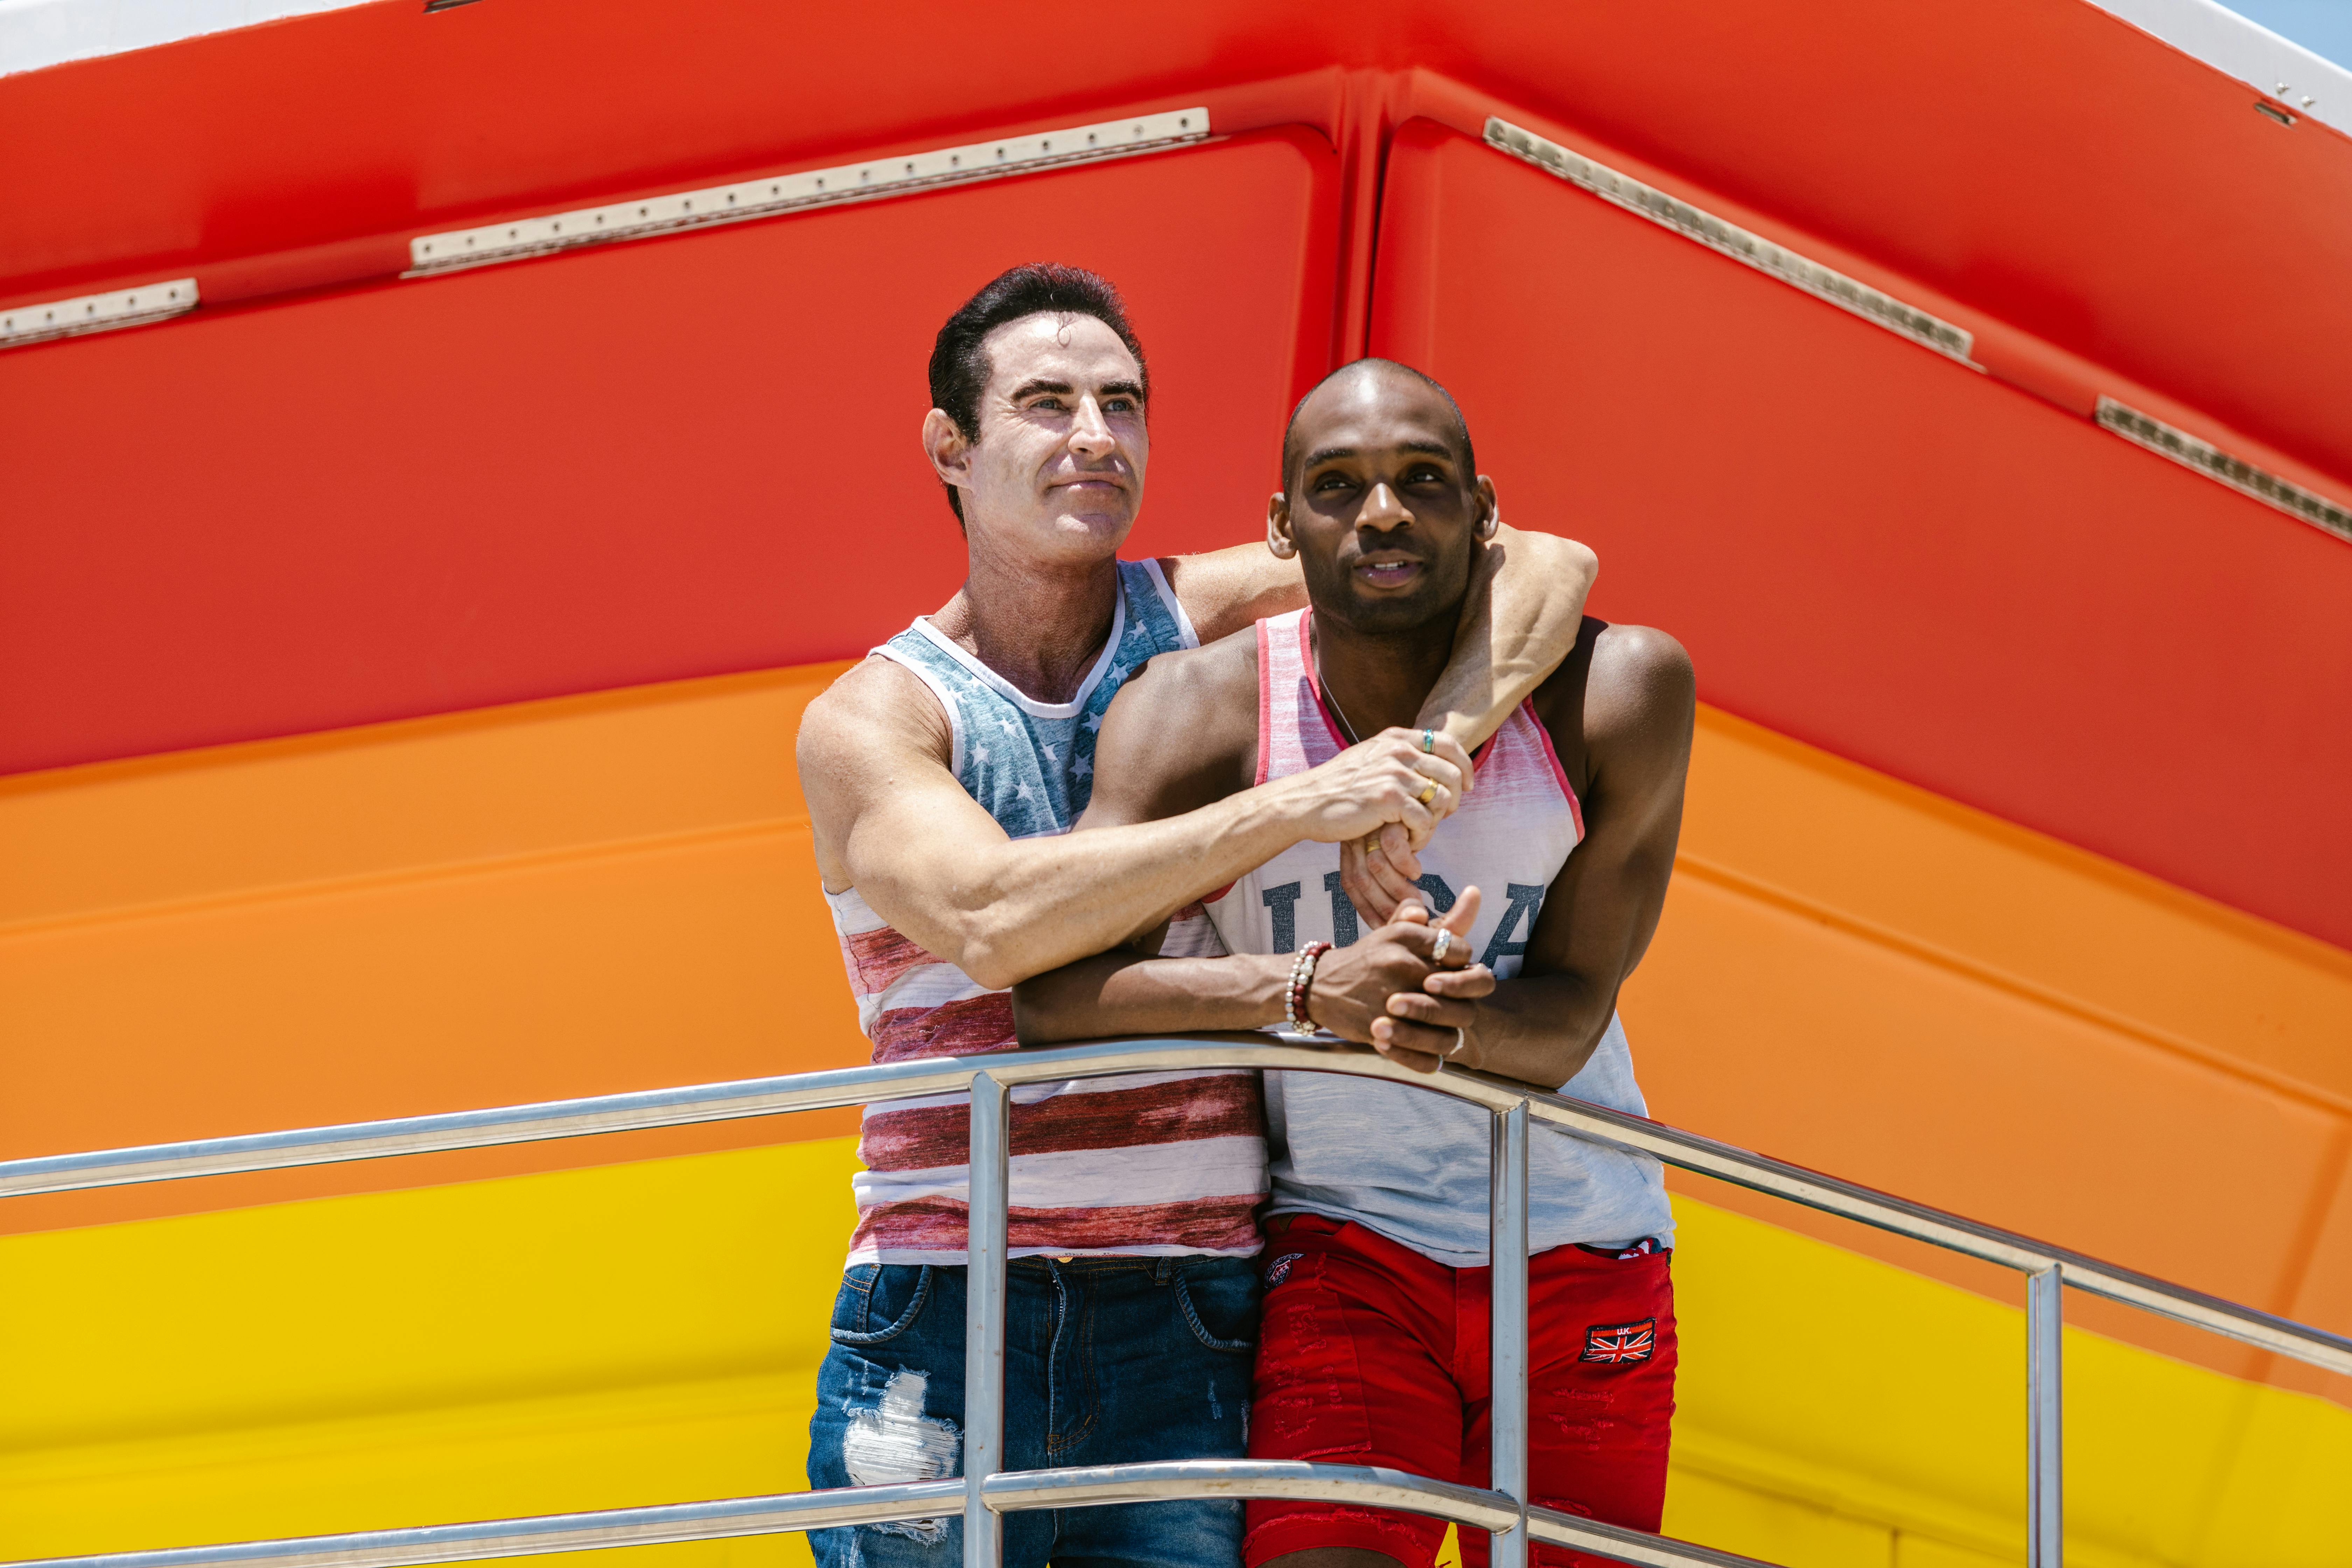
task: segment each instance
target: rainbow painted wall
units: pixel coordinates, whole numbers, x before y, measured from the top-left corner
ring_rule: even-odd
[[[1656,943],[1622,1005],[1654,1110],[1671,1121],[2341,1331],[2352,1331],[2351,546],[2113,437],[2085,416],[2107,393],[2341,499],[2352,493],[2352,323],[2313,307],[2352,255],[2350,146],[2249,114],[2241,87],[2074,0],[1918,8],[1897,35],[1859,5],[1673,7],[1681,33],[1602,7],[1320,11],[1224,3],[1108,23],[1084,90],[943,7],[914,7],[886,73],[859,23],[714,0],[689,36],[610,0],[495,0],[440,17],[383,3],[0,80],[1,304],[188,273],[208,303],[179,321],[0,355],[0,1158],[791,1071],[864,1059],[813,864],[790,744],[801,707],[865,647],[953,591],[959,542],[914,446],[936,321],[1002,265],[1052,253],[1121,280],[1153,357],[1156,452],[1139,554],[1250,538],[1288,402],[1331,362],[1370,350],[1423,364],[1456,391],[1513,521],[1578,533],[1602,554],[1597,614],[1669,627],[1694,651],[1704,702],[1679,870]],[[848,1214],[851,1117],[818,1115],[8,1202],[0,1228],[0,1559],[792,1490]],[[1962,1568],[2023,1560],[2023,1331],[2016,1279],[1700,1181],[1677,1183],[1685,1364],[1667,1531],[1799,1568]],[[2067,1348],[2069,1552],[2088,1568],[2352,1564],[2352,1384],[2078,1298]],[[1196,102],[1216,116],[1210,144],[434,279],[395,278],[406,235],[696,183]],[[1937,355],[1482,145],[1495,112],[1967,326],[1976,363]],[[2220,198],[2158,180],[2168,156],[2294,202],[2289,255],[2255,266]],[[2197,270],[2266,279],[2191,321],[2158,309]],[[644,1551],[705,1565],[801,1560],[791,1538]],[[2095,124],[2043,89],[2089,79],[2105,107]],[[2009,182],[1970,184],[1945,146]]]

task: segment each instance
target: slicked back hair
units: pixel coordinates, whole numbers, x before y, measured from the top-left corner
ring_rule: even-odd
[[[1286,495],[1295,489],[1296,469],[1302,458],[1297,443],[1297,423],[1306,405],[1322,388],[1340,376],[1375,367],[1384,367],[1408,374],[1438,393],[1454,415],[1460,444],[1461,481],[1466,488],[1475,483],[1477,472],[1471,436],[1457,403],[1444,385],[1422,371],[1396,361],[1370,355],[1340,366],[1329,373],[1303,396],[1295,406],[1286,429],[1282,450],[1282,484]]]
[[[1091,316],[1108,327],[1136,359],[1148,411],[1150,381],[1143,349],[1128,319],[1123,300],[1113,283],[1088,269],[1055,263],[1031,263],[1013,267],[992,279],[950,316],[938,333],[928,368],[931,405],[946,413],[969,444],[980,439],[980,407],[992,369],[984,341],[996,328],[1035,313]],[[947,485],[948,499],[960,524],[964,521],[960,496],[955,486]]]

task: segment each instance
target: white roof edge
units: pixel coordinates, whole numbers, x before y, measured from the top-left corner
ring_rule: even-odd
[[[0,0],[0,76],[140,49],[202,35],[245,27],[292,16],[342,8],[368,0]]]
[[[2352,72],[2212,0],[2088,0],[2092,4],[2230,76],[2250,84],[2278,106],[2352,135]]]
[[[369,0],[0,0],[0,76],[148,47],[188,37],[362,4]],[[2282,106],[2352,135],[2352,72],[2210,0],[2087,0],[2104,10],[2220,70],[2251,85]]]

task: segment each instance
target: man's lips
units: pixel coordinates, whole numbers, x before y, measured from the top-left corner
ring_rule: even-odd
[[[1411,582],[1423,569],[1423,563],[1419,558],[1405,556],[1385,556],[1360,561],[1351,567],[1353,574],[1372,585],[1380,587],[1396,587]]]

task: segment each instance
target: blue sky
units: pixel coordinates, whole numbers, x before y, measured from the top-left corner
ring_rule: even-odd
[[[2352,0],[2222,0],[2232,10],[2340,65],[2352,68]]]

